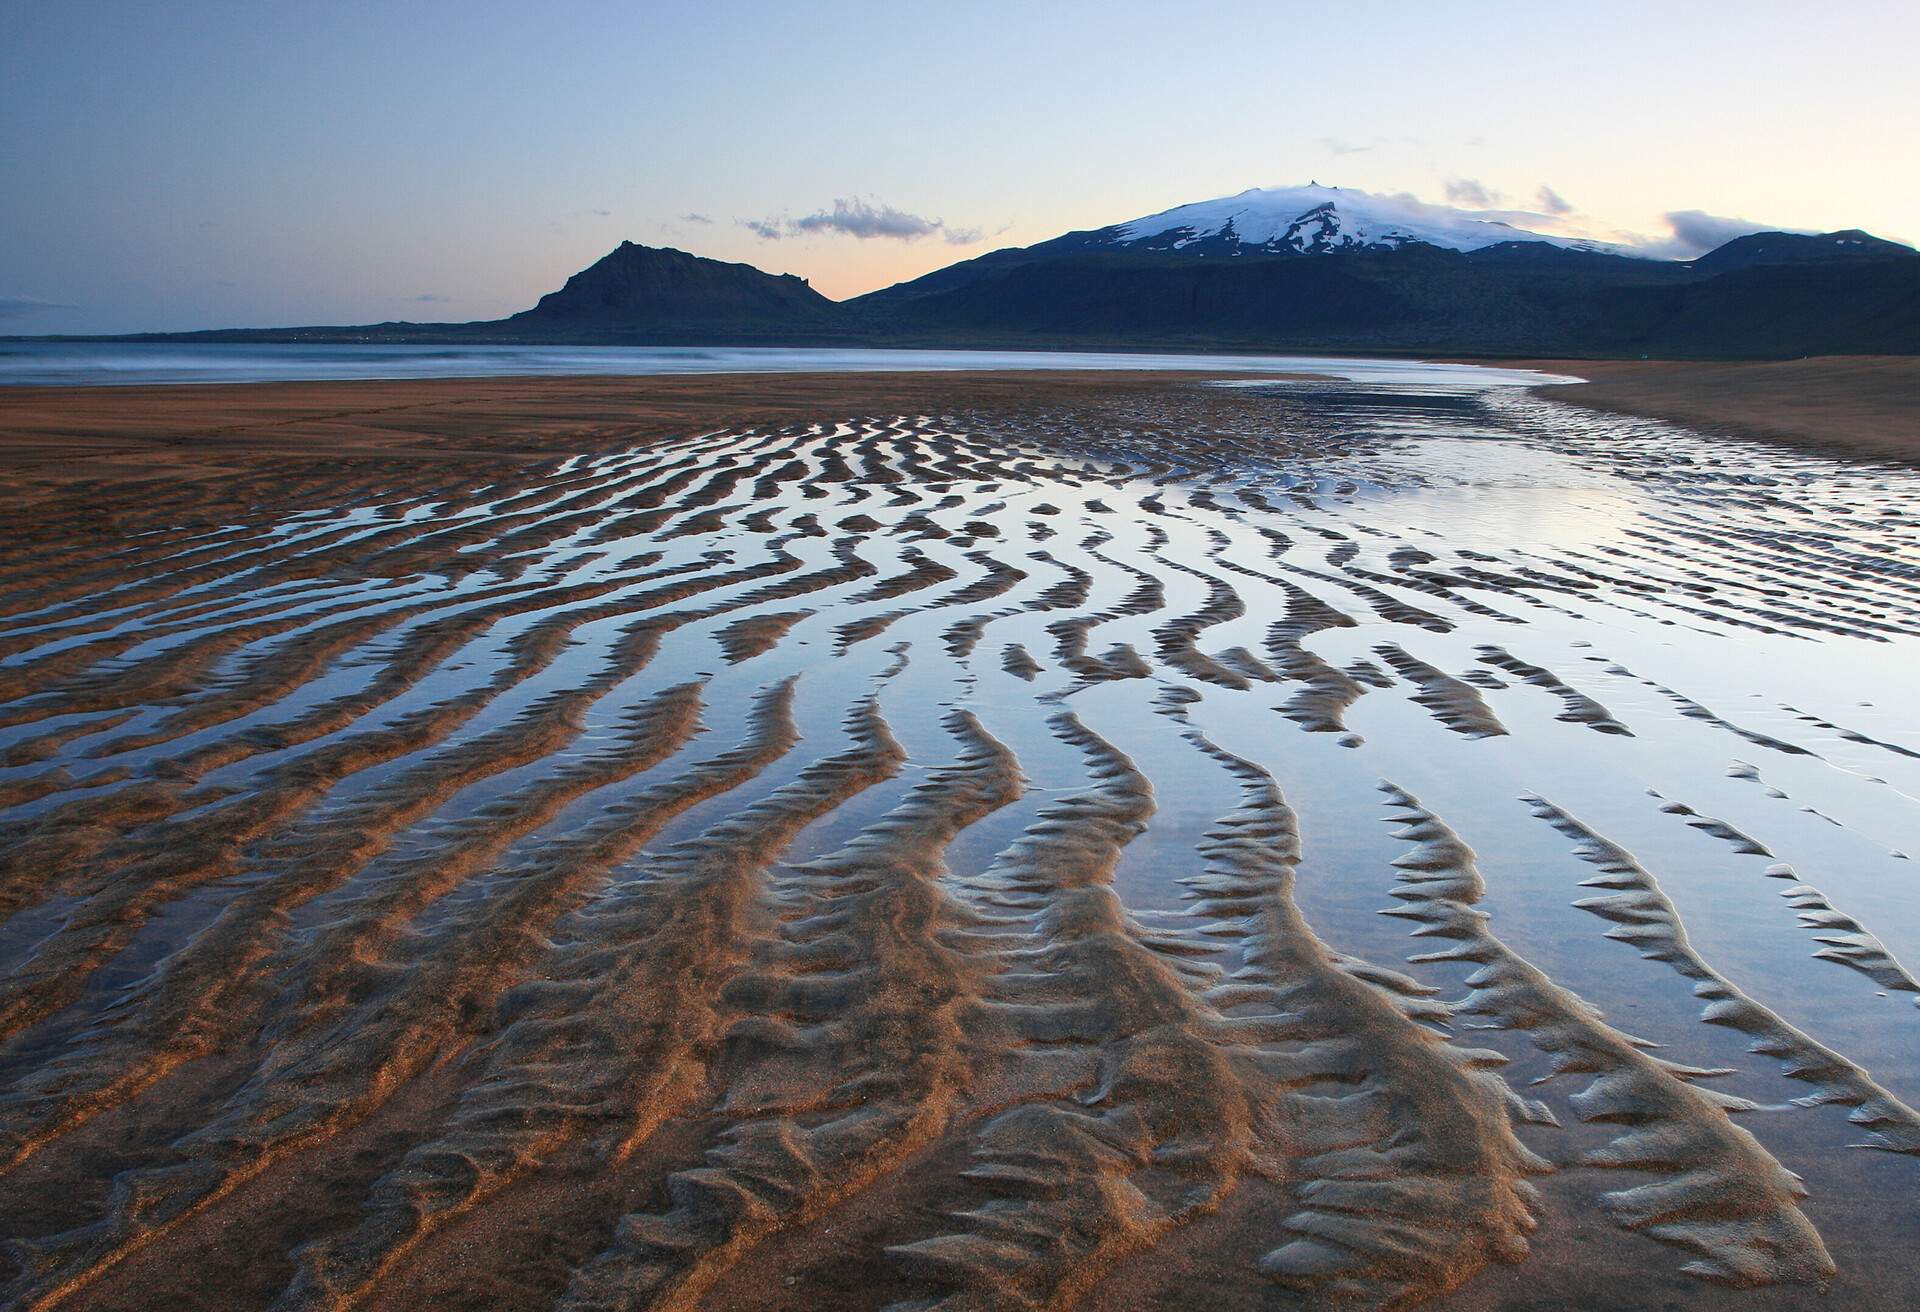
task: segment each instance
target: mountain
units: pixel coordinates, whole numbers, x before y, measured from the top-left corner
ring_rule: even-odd
[[[892,342],[942,341],[1008,347],[1108,347],[1540,356],[1655,356],[1671,358],[1775,358],[1815,354],[1920,354],[1920,259],[1755,265],[1714,275],[1676,264],[1572,253],[1538,259],[1480,260],[1472,254],[1418,246],[1316,259],[1181,260],[1176,257],[1090,254],[1001,264],[942,290],[851,305],[865,312],[870,332]]]
[[[747,264],[718,262],[674,249],[651,248],[626,241],[593,265],[570,277],[560,289],[542,297],[533,308],[487,326],[503,335],[564,336],[580,340],[633,339],[657,332],[677,336],[690,332],[721,333],[799,331],[822,328],[832,322],[839,307],[795,275],[771,275]]]
[[[1853,262],[1920,257],[1920,250],[1874,237],[1856,228],[1820,234],[1811,234],[1768,231],[1739,237],[1692,261],[1692,268],[1716,273],[1759,265]]]
[[[1517,214],[1493,214],[1316,185],[1259,189],[984,255],[842,303],[826,299],[799,278],[627,241],[529,309],[502,320],[462,324],[389,324],[163,335],[168,340],[1077,348],[1764,359],[1822,353],[1920,354],[1920,259],[1912,248],[1852,230],[1821,234],[1767,232],[1740,237],[1690,262],[1649,258],[1618,247],[1530,230]]]
[[[1521,228],[1486,213],[1429,204],[1408,196],[1386,196],[1314,183],[1305,187],[1249,189],[1233,196],[1185,205],[1110,227],[1069,235],[1046,245],[1057,249],[1175,251],[1201,256],[1234,256],[1246,254],[1307,255],[1396,250],[1418,244],[1464,253],[1511,242],[1541,243],[1553,247],[1621,254],[1620,249],[1584,240],[1546,235]]]
[[[992,252],[858,299],[873,307],[948,292],[970,283],[993,279],[1018,266],[1079,256],[1175,256],[1187,258],[1350,256],[1424,249],[1464,253],[1483,263],[1589,265],[1600,259],[1629,260],[1643,270],[1669,262],[1637,258],[1621,248],[1601,243],[1534,232],[1481,212],[1424,203],[1409,196],[1387,196],[1314,183],[1304,187],[1250,189],[1233,196],[1190,204],[1103,228],[1073,232],[1028,247]]]
[[[1638,348],[1641,354],[1679,358],[1791,358],[1815,355],[1920,355],[1920,261],[1908,247],[1904,256],[1891,259],[1806,261],[1748,266],[1667,290],[1654,324]]]
[[[1658,306],[1637,297],[1694,277],[1679,265],[1567,254],[1566,263],[1480,262],[1461,252],[1418,244],[1395,250],[1353,252],[1321,259],[1270,257],[1192,260],[1173,255],[1091,252],[988,264],[946,287],[863,299],[850,304],[898,339],[947,335],[1002,346],[1122,344],[1143,347],[1501,354],[1637,354],[1659,320]]]
[[[1773,232],[1739,239],[1690,263],[1645,257],[1619,247],[1536,232],[1487,214],[1315,184],[1309,187],[1257,189],[970,260],[848,302],[874,331],[902,340],[959,340],[1004,346],[1095,345],[1533,355],[1771,356],[1836,351],[1920,354],[1920,296],[1914,292],[1915,250],[1853,231],[1811,236]]]

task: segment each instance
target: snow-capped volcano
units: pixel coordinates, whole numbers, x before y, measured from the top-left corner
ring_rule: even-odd
[[[1538,242],[1562,249],[1619,255],[1632,253],[1604,243],[1533,232],[1481,213],[1422,202],[1410,196],[1389,196],[1315,184],[1303,187],[1250,189],[1236,195],[1190,204],[1086,234],[1087,247],[1190,251],[1197,254],[1235,254],[1254,251],[1275,254],[1316,254],[1360,250],[1393,250],[1418,243],[1465,253],[1510,242]]]

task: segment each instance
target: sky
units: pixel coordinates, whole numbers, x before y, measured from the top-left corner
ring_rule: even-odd
[[[1920,240],[1920,5],[1619,0],[1610,6],[1212,3],[732,3],[278,0],[0,0],[0,333],[74,333],[498,317],[525,307],[625,239],[796,273],[841,299],[975,255],[1246,189],[1318,182],[1542,216],[1559,230],[1634,241],[1674,254],[1746,228],[1862,229],[1904,241]]]

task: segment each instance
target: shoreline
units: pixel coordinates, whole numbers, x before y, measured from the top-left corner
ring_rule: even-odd
[[[1822,449],[1839,454],[1920,462],[1920,357],[1834,356],[1787,361],[1725,362],[1513,360],[1506,365],[1577,374],[1586,381],[1531,389],[1583,408],[1679,423],[1707,434]]]
[[[0,387],[0,477],[55,483],[164,477],[187,466],[204,473],[224,460],[271,455],[332,459],[535,459],[554,455],[569,434],[619,427],[637,441],[653,440],[703,424],[790,421],[897,406],[1028,404],[1130,394],[1199,382],[1246,380],[1211,370],[1070,370],[1062,369],[522,376]],[[1540,384],[1531,390],[1585,408],[1676,422],[1712,435],[1812,447],[1869,458],[1920,460],[1920,357],[1828,357],[1784,362],[1577,361],[1560,359],[1462,360],[1456,363],[1577,375],[1584,382]],[[1327,376],[1296,370],[1271,376],[1288,380]]]

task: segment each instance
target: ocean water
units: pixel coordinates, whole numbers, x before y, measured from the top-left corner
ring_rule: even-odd
[[[1242,373],[1315,372],[1358,383],[1415,384],[1430,381],[1472,382],[1488,385],[1554,379],[1525,371],[1402,360],[1261,355],[808,348],[368,345],[79,342],[0,342],[0,386],[87,386],[459,377],[630,375],[771,372],[836,372],[1002,370],[1202,370]]]

